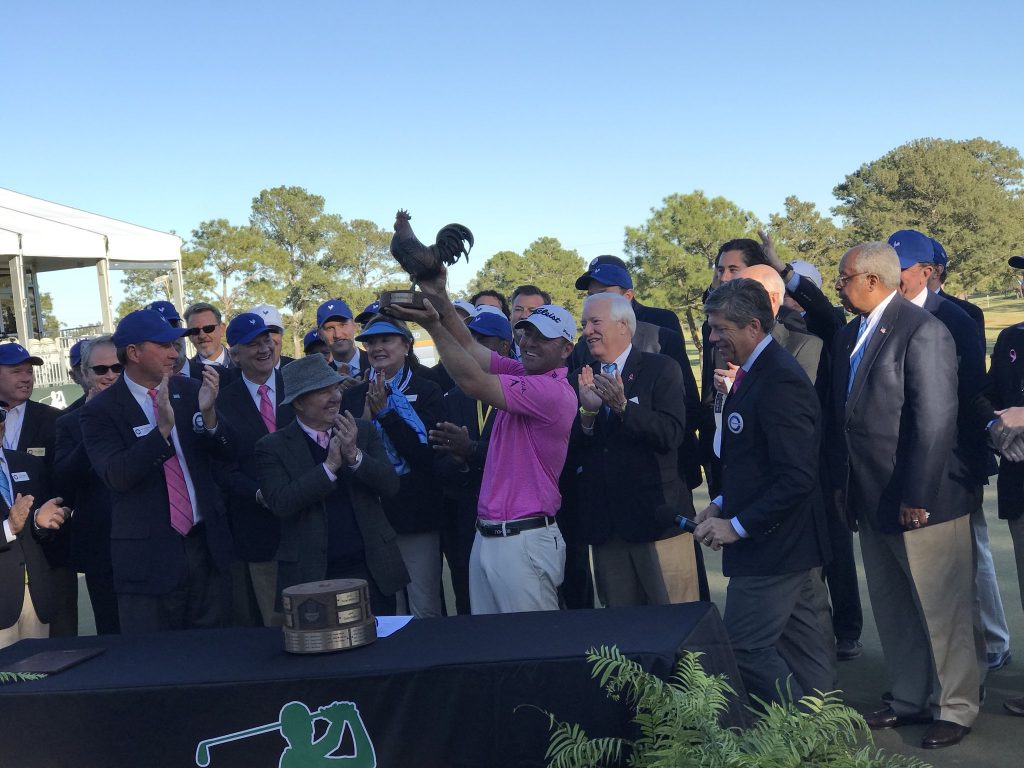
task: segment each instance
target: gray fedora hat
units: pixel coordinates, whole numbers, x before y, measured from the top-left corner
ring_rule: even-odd
[[[341,383],[345,378],[331,368],[322,354],[314,354],[309,356],[297,359],[282,367],[282,372],[285,396],[282,401],[282,405],[290,403],[303,394]]]

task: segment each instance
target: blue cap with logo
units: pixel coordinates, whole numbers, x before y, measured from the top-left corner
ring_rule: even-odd
[[[362,325],[369,321],[373,316],[379,314],[380,306],[380,300],[375,300],[366,306],[363,311],[358,314],[354,319],[354,321]]]
[[[265,333],[269,334],[271,330],[266,324],[262,315],[254,313],[242,313],[231,320],[226,329],[226,336],[229,346],[250,343],[260,335]]]
[[[633,283],[630,275],[623,262],[616,257],[608,256],[599,256],[591,261],[587,272],[582,275],[576,280],[575,287],[579,290],[587,290],[589,282],[593,280],[608,286],[615,286],[625,289],[633,289]]]
[[[346,302],[339,298],[335,298],[327,301],[320,305],[317,311],[317,326],[321,327],[324,323],[333,318],[339,318],[349,320],[353,320],[353,315]]]
[[[945,268],[948,266],[948,257],[942,245],[935,238],[930,238],[933,245],[933,255],[934,263]]]
[[[360,334],[355,337],[355,341],[363,341],[373,336],[386,335],[398,335],[403,337],[410,341],[413,341],[413,335],[409,330],[386,319],[379,319],[367,325]]]
[[[935,263],[935,249],[931,238],[916,230],[898,230],[889,237],[888,244],[894,248],[899,258],[901,271],[920,263]]]
[[[170,301],[158,300],[151,303],[144,308],[158,312],[167,322],[174,321],[179,322],[182,320],[176,308]]]
[[[83,345],[88,340],[84,339],[81,339],[71,346],[69,350],[69,361],[72,368],[75,368],[81,365],[81,354]]]
[[[508,341],[512,341],[512,329],[509,320],[504,315],[485,312],[478,314],[467,322],[469,330],[483,336],[500,338]]]
[[[34,365],[42,365],[44,361],[40,358],[32,355],[28,350],[18,343],[12,342],[8,343],[0,344],[0,365],[19,365],[23,363],[28,362]]]
[[[189,333],[187,329],[172,327],[158,311],[150,309],[142,309],[130,313],[122,318],[119,322],[111,338],[116,348],[146,342],[165,343],[173,341]]]
[[[304,352],[308,352],[311,345],[312,345],[318,342],[323,343],[321,338],[317,329],[313,329],[305,334],[303,338],[303,348]]]

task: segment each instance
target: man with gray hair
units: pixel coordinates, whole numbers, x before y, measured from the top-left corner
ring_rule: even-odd
[[[767,702],[778,701],[789,677],[794,700],[818,690],[834,689],[834,667],[830,632],[826,632],[821,618],[827,614],[821,568],[828,557],[828,542],[818,482],[820,405],[810,380],[792,356],[769,335],[775,320],[767,291],[753,279],[736,277],[721,285],[705,301],[711,341],[727,362],[739,366],[723,415],[721,494],[698,515],[695,537],[707,546],[723,551],[723,573],[730,578],[724,619],[746,690]]]
[[[675,515],[693,516],[692,496],[678,474],[677,452],[685,437],[686,415],[682,373],[677,363],[667,356],[639,351],[631,342],[637,324],[629,299],[613,293],[595,293],[587,298],[583,307],[583,336],[595,361],[568,377],[576,387],[581,406],[571,434],[567,476],[575,486],[571,513],[581,543],[592,545],[598,596],[607,607],[691,602],[699,598],[692,536],[674,525]]]
[[[941,748],[960,742],[969,731],[979,709],[978,670],[972,628],[972,549],[968,505],[962,502],[954,477],[966,471],[955,453],[957,409],[957,360],[953,340],[943,323],[899,295],[901,272],[897,253],[887,243],[873,242],[854,247],[841,258],[836,286],[844,306],[859,317],[835,334],[828,445],[836,506],[860,534],[864,568],[891,685],[892,704],[864,718],[875,729],[930,722],[922,741],[923,748]]]

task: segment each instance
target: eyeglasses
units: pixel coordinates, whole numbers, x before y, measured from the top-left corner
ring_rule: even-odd
[[[845,275],[839,274],[835,282],[838,287],[842,288],[846,286],[849,281],[856,277],[861,275],[870,274],[869,272],[863,272],[850,275]]]
[[[116,363],[112,365],[96,365],[89,367],[95,375],[100,376],[106,375],[108,372],[112,372],[116,374],[121,374],[124,369],[123,365],[119,363]]]
[[[214,332],[218,328],[218,324],[210,324],[212,325],[198,326],[200,327],[189,328],[193,335],[194,334],[203,333],[208,335]]]

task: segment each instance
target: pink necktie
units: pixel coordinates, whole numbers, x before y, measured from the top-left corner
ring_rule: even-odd
[[[183,536],[187,535],[193,526],[194,522],[193,508],[189,496],[182,469],[176,453],[162,463],[167,489],[170,512],[170,522],[173,529]],[[157,404],[158,390],[150,389],[148,393],[153,403],[154,414],[159,420],[159,410]]]
[[[328,448],[330,439],[327,432],[317,431],[317,441],[319,446],[323,448]]]
[[[260,404],[259,408],[262,419],[269,433],[275,432],[276,428],[274,407],[269,398],[269,387],[265,384],[261,384],[257,391],[260,396]]]

